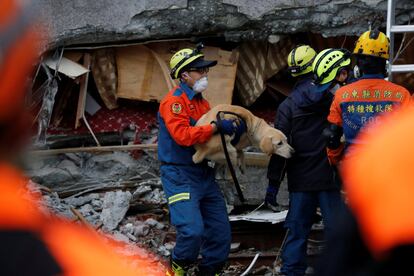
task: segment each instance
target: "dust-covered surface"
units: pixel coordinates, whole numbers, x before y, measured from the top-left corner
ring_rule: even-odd
[[[99,1],[85,0],[68,1],[60,0],[37,0],[35,4],[45,20],[46,28],[50,34],[50,44],[55,46],[89,44],[132,41],[143,41],[163,39],[182,38],[213,36],[223,37],[228,41],[238,41],[267,39],[272,35],[305,32],[319,33],[325,36],[358,35],[367,29],[369,22],[376,20],[382,22],[381,26],[385,28],[387,0],[299,0],[295,1],[281,0],[219,0],[215,1],[195,0],[142,0],[138,1],[106,0]],[[414,17],[414,7],[411,0],[398,0],[397,5],[397,24],[405,24]]]

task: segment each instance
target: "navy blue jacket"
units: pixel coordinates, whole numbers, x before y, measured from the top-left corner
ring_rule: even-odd
[[[302,192],[334,189],[338,189],[333,176],[333,171],[328,161],[326,147],[326,141],[322,134],[323,130],[328,126],[327,118],[334,95],[327,91],[317,91],[316,87],[312,82],[311,76],[305,76],[297,82],[292,92],[280,105],[278,109],[275,121],[275,128],[279,129],[286,135],[291,146],[294,148],[295,152],[289,160],[276,155],[272,155],[268,169],[268,178],[274,181],[281,181],[286,173],[288,178],[288,188],[290,192]]]

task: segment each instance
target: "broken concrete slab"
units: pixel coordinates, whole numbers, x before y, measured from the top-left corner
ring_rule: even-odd
[[[219,0],[215,1],[193,0],[144,0],[136,1],[108,0],[98,1],[78,0],[74,1],[54,0],[37,0],[35,4],[46,22],[46,26],[50,34],[50,46],[93,44],[100,43],[134,41],[142,41],[177,38],[187,38],[197,36],[204,37],[212,34],[225,37],[229,41],[266,40],[270,35],[303,32],[319,33],[324,36],[359,35],[368,28],[368,23],[377,18],[381,20],[381,26],[385,27],[387,0],[300,0],[295,1],[281,0]],[[397,24],[405,23],[414,18],[414,7],[411,0],[397,0],[396,20]]]
[[[107,231],[114,230],[122,220],[126,213],[129,208],[129,203],[132,196],[130,192],[117,191],[115,192],[110,192],[106,193],[103,202],[103,209],[100,218],[103,223],[103,229]]]
[[[54,187],[56,185],[60,185],[58,184],[63,183],[71,181],[75,181],[72,176],[67,170],[59,168],[51,167],[46,167],[36,171],[36,175],[32,175],[32,180],[40,184],[50,187]]]
[[[95,194],[90,194],[85,196],[75,197],[70,197],[63,200],[63,202],[70,205],[74,207],[78,207],[85,204],[89,203],[100,198],[100,196],[99,195],[94,193]],[[93,206],[92,204],[91,206]]]
[[[101,179],[106,178],[115,179],[119,180],[122,179],[126,180],[135,175],[137,168],[137,161],[132,158],[128,153],[119,152],[115,152],[112,154],[107,154],[95,155],[88,159],[85,165],[85,175],[86,175],[92,178],[99,178]]]

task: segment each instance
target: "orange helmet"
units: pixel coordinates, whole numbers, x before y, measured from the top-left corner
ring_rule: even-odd
[[[20,111],[24,103],[25,89],[26,79],[32,71],[32,66],[35,60],[38,50],[37,44],[38,42],[31,16],[31,10],[27,4],[22,4],[23,1],[9,0],[1,0],[0,3],[0,122],[6,121],[13,117]]]

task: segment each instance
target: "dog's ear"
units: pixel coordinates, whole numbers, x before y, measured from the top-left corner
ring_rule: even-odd
[[[272,140],[271,136],[264,136],[260,142],[259,146],[262,152],[263,152],[269,155],[273,154],[273,147]]]

